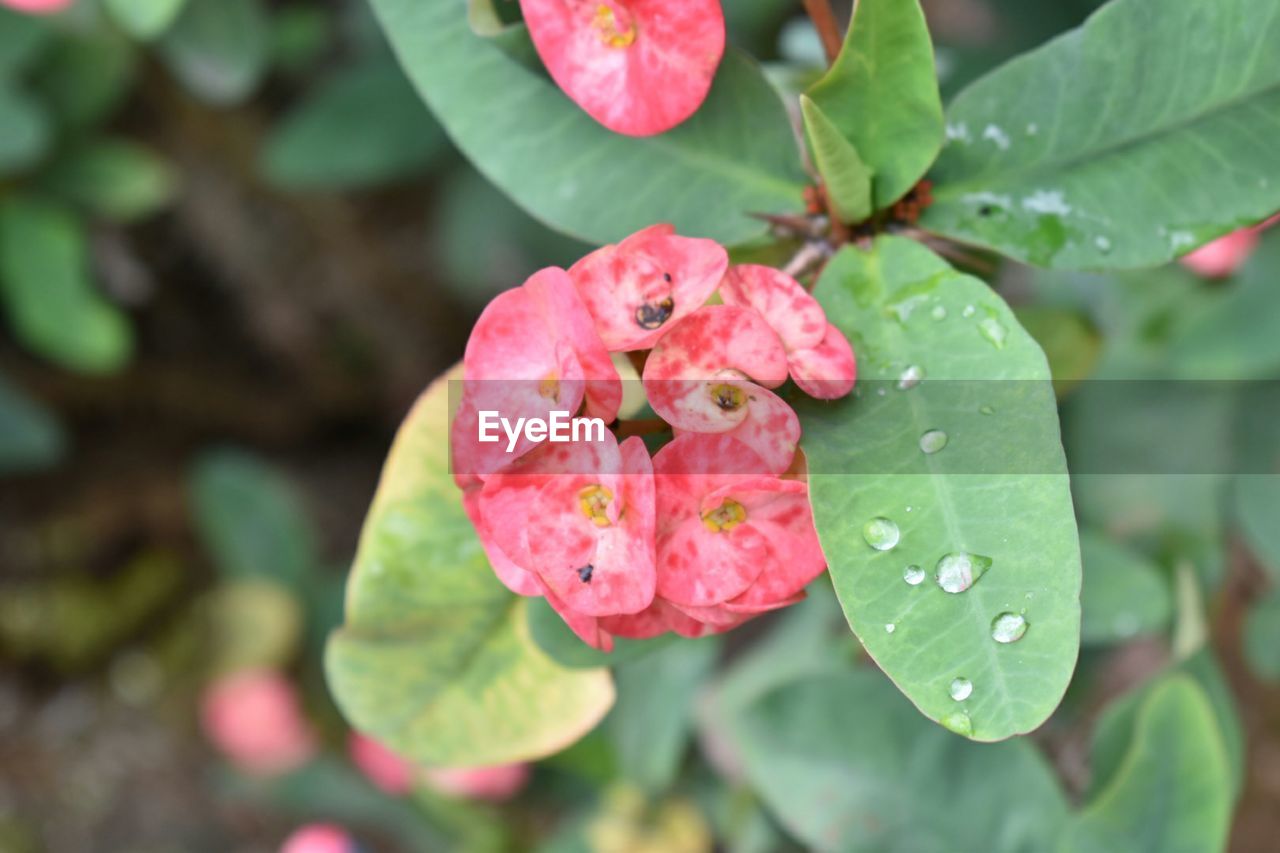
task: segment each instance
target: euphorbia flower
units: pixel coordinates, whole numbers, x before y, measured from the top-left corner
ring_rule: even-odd
[[[680,433],[729,433],[756,452],[765,464],[760,468],[739,468],[740,473],[782,473],[790,464],[800,436],[799,420],[789,405],[761,385],[775,387],[787,378],[787,360],[782,341],[757,312],[746,307],[724,305],[703,307],[671,329],[659,341],[646,362],[643,380],[650,405]]]
[[[355,853],[359,849],[350,835],[341,827],[335,824],[317,823],[302,826],[293,832],[285,841],[280,849],[280,853]]]
[[[704,304],[714,291],[728,266],[727,251],[712,240],[677,236],[672,225],[658,224],[639,231],[615,245],[606,246],[591,253],[572,266],[569,273],[607,348],[612,352],[650,349],[666,330]]]
[[[411,763],[379,742],[365,735],[353,731],[349,734],[347,746],[348,754],[352,761],[373,784],[385,792],[394,796],[402,796],[412,791],[414,768]]]
[[[1262,231],[1270,227],[1280,221],[1280,213],[1255,226],[1234,231],[1191,252],[1180,259],[1182,264],[1199,275],[1208,278],[1222,278],[1232,275],[1248,258],[1256,248]]]
[[[539,56],[560,88],[599,123],[616,132],[634,136],[646,136],[664,132],[690,117],[705,100],[725,47],[725,23],[719,0],[520,0],[524,18]]]
[[[754,308],[776,332],[784,344],[790,372],[797,385],[810,396],[822,399],[837,399],[852,390],[856,375],[856,364],[852,350],[842,332],[828,322],[821,306],[794,278],[778,270],[763,265],[738,265],[729,269],[719,288],[722,299],[727,304]]]
[[[0,0],[0,4],[20,12],[32,14],[51,14],[64,10],[74,4],[75,0]]]
[[[761,470],[763,463],[748,446],[727,435],[685,434],[662,448],[654,457],[657,515],[657,595],[696,620],[723,629],[739,621],[737,614],[749,615],[793,602],[811,580],[825,568],[825,560],[816,537],[805,483],[780,477],[743,475],[740,471]]]
[[[310,758],[316,747],[314,734],[302,715],[296,693],[291,683],[279,673],[263,670],[248,670],[217,679],[204,693],[201,700],[201,721],[207,737],[234,763],[249,773],[273,776],[294,769]]]
[[[622,395],[621,381],[566,271],[549,267],[533,275],[521,287],[501,293],[485,309],[471,333],[464,356],[464,398],[451,432],[454,475],[484,475],[499,470],[537,445],[522,436],[511,454],[503,442],[479,443],[478,411],[491,410],[514,422],[517,418],[547,418],[553,410],[575,413],[585,403],[585,414],[608,422],[615,419]]]
[[[496,552],[537,580],[538,588],[575,613],[590,617],[640,612],[651,604],[654,588],[654,499],[651,461],[641,439],[633,437],[619,444],[606,432],[605,440],[546,445],[520,460],[507,471],[488,477],[479,492],[477,529],[488,553]]]
[[[531,772],[528,764],[510,764],[494,766],[462,768],[433,768],[424,770],[424,780],[433,790],[451,797],[483,800],[491,802],[503,802],[517,795],[527,785]]]

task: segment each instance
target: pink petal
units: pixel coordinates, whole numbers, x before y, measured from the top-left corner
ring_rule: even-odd
[[[591,253],[572,266],[569,273],[606,347],[611,351],[629,351],[651,348],[666,329],[704,304],[714,291],[728,264],[727,252],[715,241],[677,236],[670,224],[653,225],[630,236],[617,245],[606,246]]]
[[[765,467],[758,471],[742,471],[741,473],[765,473],[781,475],[789,469],[792,464],[801,434],[799,418],[791,407],[777,395],[768,390],[750,383],[741,383],[747,388],[748,403],[741,411],[746,413],[737,426],[721,434],[737,439],[757,453],[763,461]],[[676,435],[682,435],[686,430],[675,429]]]
[[[601,124],[618,133],[639,136],[658,134],[682,122],[702,105],[724,50],[726,32],[719,0],[521,0],[521,6],[532,40],[549,73],[566,94]]]
[[[498,536],[486,526],[479,510],[479,488],[474,488],[464,493],[463,502],[464,508],[476,531],[487,558],[498,579],[514,593],[524,596],[536,596],[542,594],[542,589],[535,575],[515,563],[498,542]]]
[[[339,825],[327,823],[314,823],[300,827],[288,836],[280,848],[280,853],[355,853],[358,849],[353,838]]]
[[[820,344],[813,348],[794,351],[788,356],[791,374],[797,386],[809,396],[819,399],[836,399],[847,395],[852,389],[856,380],[856,360],[851,346],[841,331],[833,325],[828,324],[827,331]]]
[[[76,0],[0,0],[0,4],[20,12],[35,14],[48,14],[57,12],[70,7]]]
[[[555,333],[571,347],[586,385],[586,416],[602,418],[607,424],[615,419],[622,399],[622,385],[609,353],[597,332],[592,316],[577,291],[568,273],[554,267],[538,272],[525,283],[524,288],[530,291],[545,327]]]
[[[580,613],[569,607],[555,595],[551,589],[543,583],[543,589],[547,602],[561,617],[569,628],[586,644],[601,651],[608,652],[613,651],[613,636],[604,626],[604,619]]]
[[[295,689],[284,676],[269,670],[247,670],[217,679],[205,691],[201,699],[201,720],[206,736],[233,762],[249,773],[267,776],[288,772],[306,762],[316,751],[315,735],[303,716]]]
[[[373,784],[385,792],[394,796],[402,796],[412,791],[414,770],[413,764],[374,739],[354,731],[349,734],[347,744],[348,754],[352,761]]]
[[[452,797],[483,800],[491,802],[503,802],[517,795],[528,783],[531,773],[530,766],[524,763],[483,767],[455,768],[432,768],[424,771],[424,778],[428,785],[438,792]]]
[[[787,351],[810,348],[819,345],[825,335],[827,324],[826,315],[819,303],[792,277],[778,270],[766,266],[749,264],[732,266],[718,287],[724,303],[750,308],[759,313],[780,337]]]

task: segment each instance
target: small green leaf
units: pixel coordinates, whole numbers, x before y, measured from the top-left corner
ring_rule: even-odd
[[[924,174],[938,154],[943,141],[944,123],[931,40],[918,0],[859,0],[841,53],[826,75],[809,89],[808,94],[852,144],[873,174],[874,206],[885,208],[906,193]]]
[[[1236,478],[1234,492],[1234,506],[1236,519],[1250,548],[1270,574],[1274,583],[1280,584],[1280,526],[1275,522],[1280,516],[1280,475],[1243,475]]]
[[[0,81],[4,81],[22,72],[35,58],[49,41],[50,31],[44,20],[37,16],[22,14],[0,5]]]
[[[1136,635],[1154,633],[1167,627],[1172,614],[1172,600],[1168,582],[1161,574],[1158,568],[1142,555],[1112,540],[1099,531],[1081,531],[1081,545],[1084,568],[1082,642],[1086,644],[1106,644],[1122,642]]]
[[[42,177],[44,188],[68,201],[82,206],[95,215],[119,222],[132,222],[149,216],[169,203],[177,189],[177,176],[169,164],[149,149],[124,139],[99,139],[78,146],[60,155]]]
[[[143,41],[149,41],[160,36],[174,23],[186,0],[104,0],[106,7],[120,27],[132,36]]]
[[[839,672],[798,675],[726,717],[720,738],[727,738],[744,766],[745,775],[778,820],[809,849],[828,851],[979,851],[1001,853],[1039,849],[1043,839],[1055,837],[1066,816],[1066,804],[1049,767],[1025,739],[996,745],[977,745],[953,737],[920,719],[877,671],[861,668]]]
[[[97,28],[90,31],[59,37],[44,54],[32,81],[62,128],[75,131],[91,127],[108,118],[127,96],[134,82],[138,57],[134,46],[120,34],[108,28]]]
[[[1130,748],[1110,782],[1069,824],[1059,848],[1062,853],[1116,851],[1131,853],[1195,853],[1224,849],[1229,829],[1233,796],[1228,755],[1210,703],[1203,690],[1187,675],[1172,675],[1151,689],[1137,711]]]
[[[214,105],[231,105],[242,101],[251,95],[267,70],[270,44],[268,19],[259,0],[187,0],[180,15],[158,43],[161,55],[180,82],[196,96]]]
[[[654,137],[630,138],[607,131],[568,99],[543,72],[515,56],[529,53],[529,40],[523,27],[512,27],[499,38],[484,38],[471,31],[466,4],[455,0],[374,0],[373,6],[405,70],[455,144],[486,177],[537,218],[559,230],[592,243],[613,242],[655,222],[671,222],[682,233],[737,244],[764,234],[768,226],[750,213],[802,213],[804,178],[790,122],[779,98],[756,65],[735,49],[727,51],[709,96],[695,115],[676,129]]]
[[[586,669],[615,666],[646,656],[664,647],[674,640],[675,635],[668,634],[646,640],[615,638],[614,649],[610,652],[603,652],[585,644],[542,597],[529,600],[526,610],[530,635],[539,648],[557,663],[565,667],[575,669]]]
[[[51,413],[0,376],[0,477],[43,470],[57,463],[66,452],[67,439],[63,429]]]
[[[1273,589],[1268,595],[1253,604],[1246,618],[1244,629],[1244,653],[1251,669],[1258,676],[1271,682],[1280,682],[1280,590]]]
[[[330,637],[325,660],[329,686],[350,723],[418,762],[448,766],[473,766],[533,759],[561,750],[597,724],[613,702],[614,690],[607,669],[572,670],[561,667],[543,653],[529,636],[525,604],[500,584],[487,562],[448,469],[448,380],[456,371],[436,381],[421,398],[400,430],[364,527],[348,587],[345,625]]]
[[[1280,17],[1273,0],[1114,0],[1095,13],[1083,26],[1013,60],[967,88],[948,106],[948,141],[933,172],[934,202],[920,221],[924,228],[1037,265],[1076,269],[1140,267],[1160,264],[1227,232],[1258,221],[1280,209],[1280,149],[1264,142],[1280,134]]]
[[[96,291],[89,276],[87,244],[79,221],[60,206],[31,197],[11,196],[0,202],[0,296],[6,304],[9,323],[18,339],[34,352],[69,369],[87,373],[108,373],[120,369],[132,354],[132,334],[125,315]]]
[[[833,211],[842,222],[853,223],[864,221],[873,211],[871,193],[872,173],[862,161],[853,145],[840,132],[816,103],[803,94],[800,99],[806,132]]]
[[[604,725],[613,740],[621,777],[652,795],[661,794],[675,782],[688,744],[692,724],[695,698],[710,676],[720,650],[720,637],[711,637],[698,640],[679,639],[666,645],[651,655],[619,665],[615,672],[619,700]]]
[[[197,531],[219,570],[229,579],[267,578],[301,590],[318,568],[318,534],[292,486],[281,474],[258,459],[244,452],[228,449],[206,452],[191,470],[188,488]]]
[[[27,94],[0,80],[0,126],[5,130],[0,136],[0,177],[19,172],[34,164],[47,151],[52,134],[47,116],[41,104]]]
[[[846,247],[828,265],[814,291],[829,319],[849,337],[859,361],[859,391],[839,402],[795,401],[804,432],[816,526],[845,615],[870,655],[923,713],[980,741],[998,740],[1034,729],[1048,717],[1063,695],[1075,663],[1079,642],[1080,555],[1052,388],[1044,355],[998,296],[979,280],[954,271],[925,247],[903,238],[880,237],[869,253]],[[1002,613],[1028,627],[1015,642],[997,642],[994,636]],[[958,676],[973,683],[972,697],[958,705],[948,689]],[[955,591],[955,571],[979,577],[964,591]]]
[[[379,60],[341,70],[320,84],[274,128],[263,153],[262,168],[267,178],[278,186],[288,188],[339,189],[371,186],[420,173],[449,146],[442,130],[424,109],[400,68],[391,61]]]

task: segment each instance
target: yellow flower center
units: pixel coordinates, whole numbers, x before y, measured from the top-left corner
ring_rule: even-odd
[[[702,520],[707,529],[712,532],[725,532],[729,531],[746,520],[747,514],[744,506],[729,498],[716,508],[707,512],[702,515]]]
[[[580,508],[584,515],[600,528],[610,526],[611,522],[607,514],[607,508],[612,500],[614,494],[607,488],[596,483],[581,490],[578,494]]]
[[[743,406],[746,401],[746,394],[740,387],[729,383],[719,383],[710,387],[709,392],[712,399],[720,409],[727,411],[735,411]]]
[[[544,398],[550,400],[558,400],[560,389],[560,384],[558,378],[553,374],[542,379],[539,384],[539,394]]]
[[[629,20],[622,22],[612,6],[600,2],[595,9],[594,24],[602,41],[607,45],[614,48],[625,48],[629,46],[635,41],[636,35],[635,27]]]

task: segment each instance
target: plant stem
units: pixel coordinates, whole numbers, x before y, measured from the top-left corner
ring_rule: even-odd
[[[804,7],[816,28],[829,64],[834,62],[840,51],[842,41],[837,22],[828,0],[804,0]]]

